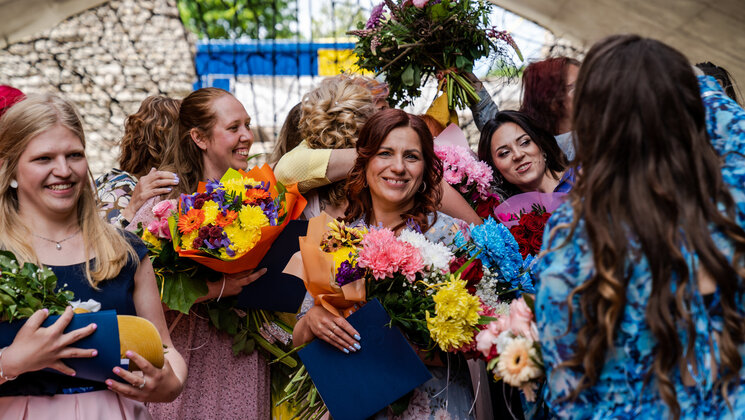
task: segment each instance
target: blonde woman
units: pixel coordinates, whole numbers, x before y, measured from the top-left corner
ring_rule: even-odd
[[[39,326],[49,313],[45,310],[37,311],[0,355],[0,413],[11,418],[103,418],[112,419],[151,418],[141,401],[171,401],[181,393],[186,376],[186,366],[180,354],[173,346],[167,329],[151,264],[143,244],[133,235],[117,230],[98,217],[92,183],[85,155],[85,139],[80,119],[70,103],[54,95],[31,95],[13,106],[0,121],[0,248],[12,251],[20,261],[46,265],[54,271],[60,284],[65,283],[78,300],[96,299],[104,309],[115,309],[118,314],[137,315],[150,320],[157,328],[167,349],[165,366],[160,370],[133,352],[129,358],[143,370],[140,375],[112,367],[111,377],[119,376],[125,383],[109,380],[104,384],[76,379],[73,372],[60,359],[74,357],[96,357],[97,349],[77,349],[74,342],[96,330],[94,324],[66,334],[62,332],[73,315],[70,309],[53,325],[47,328]],[[40,371],[45,368],[54,368],[65,375]]]

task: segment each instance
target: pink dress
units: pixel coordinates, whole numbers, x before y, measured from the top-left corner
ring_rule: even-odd
[[[176,400],[170,403],[149,403],[147,407],[155,420],[197,419],[270,419],[270,390],[269,369],[267,361],[255,351],[250,355],[234,356],[232,350],[232,337],[219,331],[211,325],[207,316],[195,312],[196,304],[189,315],[183,315],[176,311],[166,311],[166,319],[174,345],[182,355],[188,367],[188,375],[184,390]],[[146,202],[140,209],[126,229],[134,230],[141,221],[145,227],[153,219],[152,208],[161,200],[158,196]]]
[[[72,420],[89,420],[110,419],[133,420],[148,420],[152,418],[143,403],[128,399],[108,390],[68,395],[59,394],[52,396],[32,396],[0,397],[0,420],[55,420],[59,419]]]

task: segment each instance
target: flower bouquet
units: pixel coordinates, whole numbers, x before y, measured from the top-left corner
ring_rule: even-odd
[[[198,192],[182,196],[177,200],[162,201],[152,208],[154,220],[146,226],[140,226],[138,233],[148,246],[161,293],[161,299],[169,308],[188,314],[197,299],[208,292],[207,281],[221,279],[221,273],[235,273],[255,268],[267,252],[286,224],[300,215],[306,203],[294,184],[286,188],[276,180],[270,168],[265,165],[247,172],[229,169],[221,179],[199,184]],[[283,363],[294,368],[298,363],[284,352],[291,341],[291,327],[272,312],[253,309],[245,311],[235,308],[235,297],[206,304],[208,314],[215,327],[233,336],[233,352],[251,354],[257,345],[274,357],[283,357]]]
[[[565,193],[548,193],[530,192],[513,196],[503,202],[494,211],[501,222],[507,226],[519,244],[520,252],[524,258],[528,255],[536,256],[541,249],[545,225],[554,210],[564,201]]]
[[[508,69],[514,69],[508,50],[502,43],[512,48],[520,56],[520,52],[509,33],[488,25],[490,6],[487,2],[476,0],[386,0],[374,8],[368,21],[349,33],[359,38],[354,51],[358,58],[357,64],[361,69],[371,71],[377,74],[385,73],[390,90],[392,105],[410,105],[415,97],[420,96],[421,79],[434,76],[441,81],[440,88],[447,93],[448,109],[463,108],[479,101],[479,96],[464,74],[472,71],[474,62],[479,59],[491,55],[496,63]]]

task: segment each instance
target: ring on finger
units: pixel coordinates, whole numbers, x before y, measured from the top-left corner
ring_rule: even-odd
[[[146,379],[147,378],[143,377],[143,383],[136,387],[141,390],[142,389],[145,387],[146,383]]]

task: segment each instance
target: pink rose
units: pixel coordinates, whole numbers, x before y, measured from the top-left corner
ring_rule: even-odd
[[[501,315],[497,315],[497,320],[490,322],[487,326],[487,330],[489,330],[494,336],[498,336],[500,334],[504,331],[510,330],[510,320],[508,316]]]
[[[176,200],[164,200],[155,205],[152,210],[154,215],[159,219],[168,218],[171,214],[171,212],[176,210]]]
[[[153,221],[148,225],[147,229],[154,235],[159,238],[171,240],[171,236],[169,227],[167,219],[157,220]]]
[[[525,337],[534,341],[537,340],[532,331],[531,324],[533,321],[533,313],[525,302],[523,298],[512,300],[510,307],[510,311],[509,318],[510,328],[513,334]]]
[[[491,350],[496,340],[497,336],[493,334],[487,329],[479,332],[476,336],[476,349],[481,352],[484,356],[488,358],[491,352]]]
[[[413,0],[413,3],[416,7],[421,8],[425,7],[427,4],[429,0]]]

